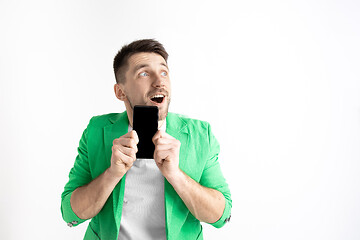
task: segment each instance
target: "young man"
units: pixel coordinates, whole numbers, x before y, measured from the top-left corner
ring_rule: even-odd
[[[218,160],[219,145],[211,131],[210,125],[206,122],[192,119],[168,112],[171,96],[171,87],[167,62],[168,54],[159,42],[149,39],[134,41],[120,50],[114,60],[114,69],[116,81],[114,88],[116,97],[125,103],[126,112],[93,117],[84,132],[79,144],[78,155],[69,175],[69,180],[64,189],[62,196],[61,208],[63,217],[69,226],[75,226],[91,218],[84,239],[203,239],[201,221],[209,223],[216,227],[222,227],[230,218],[232,202],[228,186],[221,172]],[[154,159],[136,159],[137,145],[139,141],[136,131],[132,130],[133,111],[135,105],[157,106],[159,110],[159,129],[152,139],[155,146]]]

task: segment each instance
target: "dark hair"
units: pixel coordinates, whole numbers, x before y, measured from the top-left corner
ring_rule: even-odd
[[[114,59],[113,64],[114,72],[117,84],[118,83],[124,83],[125,81],[125,76],[126,68],[128,64],[128,59],[133,55],[137,53],[145,52],[156,53],[162,56],[167,63],[168,55],[168,54],[162,44],[157,41],[153,39],[141,39],[143,40],[138,40],[131,43],[127,45],[124,45],[121,49],[116,55]],[[117,73],[119,70],[119,77],[117,77]]]

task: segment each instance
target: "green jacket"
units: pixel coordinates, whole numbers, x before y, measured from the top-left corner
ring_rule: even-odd
[[[168,113],[166,124],[166,132],[181,142],[179,165],[182,170],[193,179],[202,185],[220,191],[226,199],[226,205],[222,217],[212,225],[218,228],[223,226],[230,218],[232,202],[228,186],[222,174],[218,160],[219,145],[211,131],[210,125],[206,122],[183,117],[172,113]],[[63,218],[71,227],[87,221],[76,216],[71,207],[70,200],[73,191],[77,188],[87,184],[105,171],[110,165],[112,141],[128,132],[128,121],[127,112],[92,117],[79,142],[78,155],[69,174],[69,179],[62,194],[61,209]],[[203,239],[202,227],[199,221],[191,214],[182,200],[177,194],[170,183],[165,178],[165,202],[166,234],[168,240],[177,239]],[[102,209],[91,221],[88,226],[84,239],[94,239],[117,240],[120,226],[125,185],[126,174],[115,188]]]

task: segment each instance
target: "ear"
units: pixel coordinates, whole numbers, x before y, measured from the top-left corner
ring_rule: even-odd
[[[114,91],[116,96],[119,100],[124,101],[126,98],[126,96],[124,92],[123,87],[122,85],[117,83],[117,84],[114,85]]]

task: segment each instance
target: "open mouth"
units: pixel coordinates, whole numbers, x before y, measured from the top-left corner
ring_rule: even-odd
[[[160,104],[164,101],[165,97],[163,94],[159,94],[155,95],[150,98],[151,100],[152,101],[156,103]]]

